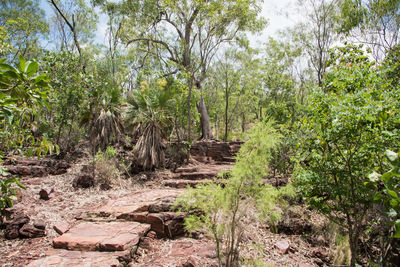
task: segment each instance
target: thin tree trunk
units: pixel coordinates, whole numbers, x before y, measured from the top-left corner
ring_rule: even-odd
[[[241,124],[242,132],[245,132],[245,113],[242,113],[242,123]]]
[[[211,139],[213,138],[211,129],[210,122],[206,106],[205,105],[204,100],[202,96],[200,96],[200,99],[198,104],[197,106],[199,114],[200,112],[200,117],[202,133],[201,139],[207,139],[205,140]]]
[[[191,141],[191,102],[192,86],[192,82],[189,86],[189,90],[187,99],[187,103],[188,119],[188,141],[190,145]]]
[[[217,140],[219,135],[218,122],[218,116],[216,113],[215,118],[215,137]]]
[[[228,81],[226,78],[225,93],[225,130],[224,141],[227,141],[228,137],[228,116],[229,102],[228,85]]]

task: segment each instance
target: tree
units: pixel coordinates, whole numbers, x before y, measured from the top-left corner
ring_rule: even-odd
[[[167,86],[167,82],[164,78],[156,82],[149,83],[145,80],[142,81],[140,89],[131,92],[127,99],[128,106],[126,116],[128,123],[132,125],[139,138],[133,150],[139,162],[145,170],[150,169],[157,168],[164,165],[165,157],[165,147],[163,140],[166,136],[165,131],[172,123],[172,113],[171,115],[172,105],[171,94]]]
[[[290,33],[294,38],[295,43],[299,44],[303,47],[307,54],[309,62],[316,73],[317,82],[319,86],[321,86],[323,77],[326,70],[329,52],[328,51],[337,39],[336,28],[336,24],[337,2],[334,0],[302,0],[304,1],[299,1],[301,10],[303,11],[306,18],[306,22],[299,23],[296,27],[291,30]]]
[[[223,138],[226,142],[231,131],[239,130],[241,125],[245,124],[243,117],[250,112],[257,113],[257,108],[253,105],[257,100],[256,93],[258,89],[262,87],[261,61],[257,57],[257,51],[250,48],[241,49],[237,48],[232,48],[225,51],[212,66],[210,70],[210,76],[207,80],[204,87],[205,93],[205,101],[215,122],[216,136],[218,138],[217,134],[219,125],[219,121],[223,122],[222,133]]]
[[[138,1],[124,0],[120,5],[127,22],[124,27],[124,38],[125,42],[147,50],[162,61],[165,65],[174,67],[167,75],[180,72],[187,76],[189,93],[187,98],[189,139],[191,130],[191,105],[192,91],[194,87],[202,92],[202,85],[207,76],[209,67],[216,53],[224,43],[235,41],[235,38],[241,38],[240,34],[248,30],[255,31],[261,30],[265,22],[257,17],[261,10],[259,0],[227,1],[223,3],[219,1],[155,0],[142,2]],[[201,93],[197,106],[200,116],[202,131],[202,138],[207,139],[212,138],[209,116]]]
[[[0,137],[2,141],[0,145],[0,153],[7,152],[13,150],[22,153],[42,155],[44,150],[48,150],[52,151],[53,147],[50,145],[41,147],[40,143],[46,144],[45,140],[41,142],[34,137],[31,129],[35,126],[34,118],[39,108],[49,108],[47,97],[48,84],[49,80],[45,74],[38,74],[39,64],[35,61],[27,61],[20,55],[19,63],[14,66],[4,63],[5,59],[0,60],[0,120],[1,124],[0,133]]]
[[[83,56],[82,54],[81,43],[86,41],[93,37],[93,33],[92,30],[95,26],[97,22],[97,16],[93,9],[89,8],[86,3],[82,0],[71,0],[62,2],[55,0],[48,0],[54,9],[55,15],[56,13],[57,28],[60,34],[61,43],[61,47],[67,48],[69,44],[68,40],[70,39],[68,34],[66,28],[67,27],[72,37],[73,42],[81,58]]]
[[[399,44],[400,40],[399,32],[400,28],[400,1],[396,0],[369,0],[365,1],[355,0],[340,0],[341,16],[339,17],[340,31],[346,34],[352,40],[366,44],[372,49],[375,60],[380,61],[384,59],[387,53],[397,45]]]
[[[303,135],[299,142],[300,147],[299,164],[295,172],[296,183],[310,205],[344,228],[349,236],[349,240],[351,252],[351,266],[355,266],[359,249],[359,239],[368,223],[365,219],[367,213],[372,206],[375,192],[364,186],[364,182],[369,182],[368,176],[371,170],[383,171],[385,167],[382,157],[387,145],[391,144],[396,147],[399,145],[399,131],[397,126],[398,114],[398,103],[397,91],[386,87],[386,82],[381,79],[381,73],[373,67],[374,63],[364,53],[361,46],[348,45],[331,54],[330,69],[325,76],[322,88],[315,89],[311,94],[304,118],[301,123]]]
[[[39,0],[6,0],[0,1],[0,26],[5,28],[7,34],[6,38],[9,42],[11,46],[6,56],[10,62],[13,62],[20,56],[30,59],[37,56],[39,52],[39,38],[46,38],[48,31],[48,25],[45,19],[44,11],[39,6]]]

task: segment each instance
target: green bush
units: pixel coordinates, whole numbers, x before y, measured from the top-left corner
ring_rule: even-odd
[[[375,192],[364,186],[364,182],[368,181],[368,173],[373,169],[383,171],[386,167],[381,156],[388,145],[398,146],[400,134],[398,124],[399,119],[398,100],[392,88],[387,88],[379,72],[369,60],[360,47],[351,45],[339,49],[331,55],[330,70],[325,76],[323,87],[315,89],[310,97],[301,129],[304,133],[299,141],[300,151],[298,158],[299,163],[294,174],[296,183],[309,205],[326,215],[334,222],[342,226],[348,232],[351,251],[351,266],[355,266],[358,255],[359,239],[369,222],[365,220],[368,212],[372,206]]]
[[[221,184],[210,183],[194,189],[189,189],[178,198],[176,205],[189,213],[185,221],[185,225],[188,230],[202,230],[214,237],[217,247],[217,252],[220,266],[237,266],[240,260],[240,246],[243,240],[248,219],[253,216],[250,209],[256,209],[259,217],[275,222],[279,219],[279,214],[274,208],[282,199],[282,192],[271,186],[262,184],[262,179],[267,176],[269,163],[271,156],[271,151],[279,144],[281,137],[271,122],[263,123],[258,124],[250,130],[249,139],[241,148],[237,156],[237,163],[233,166],[227,179]]]
[[[18,187],[25,190],[26,188],[21,184],[19,179],[14,177],[7,178],[9,175],[6,168],[0,167],[0,187],[1,191],[0,196],[0,220],[2,217],[5,209],[7,208],[11,208],[13,205],[13,200],[16,200],[17,191],[16,191],[15,187]]]
[[[94,165],[96,177],[96,183],[102,186],[106,186],[106,188],[109,186],[119,178],[121,177],[121,172],[118,168],[118,161],[117,157],[118,153],[116,149],[110,146],[108,146],[105,152],[99,150],[95,155],[94,160]]]

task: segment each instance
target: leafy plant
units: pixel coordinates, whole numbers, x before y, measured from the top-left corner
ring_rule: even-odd
[[[303,133],[302,137],[299,141],[300,151],[298,158],[299,163],[294,175],[298,187],[309,205],[327,216],[334,222],[342,226],[348,232],[351,251],[351,266],[355,266],[358,255],[359,239],[368,223],[365,219],[366,214],[373,204],[374,192],[363,185],[368,179],[368,172],[372,169],[383,170],[385,166],[380,155],[386,150],[386,144],[394,145],[399,144],[398,115],[398,100],[387,89],[378,72],[360,47],[350,45],[339,49],[331,58],[330,71],[326,74],[322,89],[318,88],[313,91],[306,109],[306,114],[301,124]]]
[[[172,99],[166,83],[153,83],[149,85],[145,80],[142,84],[142,89],[135,90],[128,96],[127,100],[128,106],[125,118],[134,128],[134,132],[140,136],[133,150],[133,151],[137,158],[138,162],[142,165],[144,169],[148,169],[157,168],[163,165],[165,160],[165,146],[163,143],[163,138],[166,138],[165,130],[172,124],[172,117],[171,113],[172,107]]]
[[[0,199],[0,219],[2,218],[4,211],[4,209],[13,207],[13,200],[16,200],[17,190],[16,192],[15,186],[16,186],[22,189],[26,190],[26,187],[25,187],[21,184],[19,179],[14,177],[6,178],[10,175],[9,174],[6,169],[0,166],[0,186],[1,190]]]
[[[100,184],[100,187],[107,188],[121,176],[121,173],[118,168],[118,164],[117,155],[118,153],[116,149],[109,145],[104,152],[100,150],[97,152],[94,158],[94,163],[96,178],[96,183]]]
[[[262,178],[268,174],[268,165],[271,158],[271,150],[276,147],[282,137],[274,128],[272,122],[258,124],[250,130],[249,139],[241,148],[237,157],[237,164],[233,166],[227,179],[219,184],[211,183],[201,186],[196,189],[187,189],[178,199],[175,204],[191,214],[185,220],[185,227],[190,230],[203,230],[214,237],[216,243],[219,262],[219,266],[237,266],[240,261],[240,249],[245,233],[246,225],[252,216],[248,211],[252,208],[256,208],[261,218],[277,219],[279,215],[274,210],[275,205],[283,198],[281,192],[269,185],[262,186]]]
[[[0,150],[6,152],[12,150],[16,150],[23,154],[27,148],[29,154],[41,155],[45,152],[49,152],[49,150],[56,150],[55,146],[46,140],[34,135],[34,130],[37,126],[35,119],[38,108],[46,109],[50,107],[47,100],[48,80],[46,74],[37,74],[39,64],[35,61],[27,61],[21,56],[16,67],[5,63],[5,60],[0,60],[0,122],[2,122],[0,130],[0,137],[2,141],[0,145]]]
[[[380,261],[384,264],[386,263],[392,248],[394,239],[400,238],[400,159],[399,154],[390,150],[386,150],[385,155],[389,162],[392,169],[381,175],[376,172],[372,172],[368,177],[369,181],[365,182],[365,186],[369,189],[375,192],[374,201],[383,205],[388,221],[388,235],[384,237],[384,242],[382,255]]]

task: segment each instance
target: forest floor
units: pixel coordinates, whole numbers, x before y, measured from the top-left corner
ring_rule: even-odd
[[[25,266],[54,252],[52,240],[60,236],[52,227],[57,224],[66,223],[72,228],[80,223],[87,213],[106,205],[112,201],[121,201],[132,195],[161,190],[168,190],[163,180],[167,177],[174,178],[174,174],[167,170],[152,173],[148,174],[145,181],[134,178],[117,180],[112,189],[105,191],[98,188],[80,189],[73,188],[72,182],[81,169],[82,162],[75,162],[65,174],[48,176],[37,178],[26,177],[21,180],[28,189],[23,191],[19,202],[14,206],[14,210],[23,212],[29,216],[32,222],[40,220],[45,222],[47,235],[44,237],[8,240],[0,233],[0,266]],[[241,256],[248,260],[248,266],[257,266],[256,261],[264,262],[268,266],[327,266],[333,255],[330,233],[325,220],[319,215],[306,209],[304,205],[298,204],[293,204],[284,213],[281,225],[274,231],[265,224],[258,222],[249,222],[245,229],[245,241],[241,249]],[[159,238],[151,232],[142,238],[138,248],[135,252],[134,261],[128,266],[217,266],[217,260],[214,246],[212,239],[202,234],[192,238],[187,235],[171,239],[167,238]],[[50,200],[39,199],[39,191],[43,188],[53,188],[54,192]],[[291,245],[285,253],[280,252],[276,244],[280,241],[286,241]],[[223,166],[199,165],[202,171],[223,169]],[[62,266],[58,264],[53,265],[49,264],[45,266]],[[108,266],[104,263],[96,266]]]

